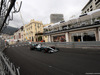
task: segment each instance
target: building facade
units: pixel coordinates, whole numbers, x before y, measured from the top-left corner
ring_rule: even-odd
[[[1,34],[2,39],[6,40],[10,39],[10,36],[12,35],[6,34]]]
[[[64,21],[63,14],[52,14],[51,13],[50,18],[51,23],[56,23],[62,21]]]
[[[35,21],[34,19],[30,21],[30,23],[24,26],[23,27],[23,32],[24,40],[25,40],[28,41],[26,40],[35,41],[33,42],[41,41],[43,36],[43,26],[42,22],[38,21]]]
[[[8,42],[10,44],[14,44],[15,43],[14,36],[14,35],[5,34],[1,34],[2,39],[6,41],[4,42]]]
[[[48,35],[44,35],[43,38],[45,41],[45,42],[49,42]],[[47,27],[52,24],[54,23],[49,23],[51,24],[47,24],[43,25],[43,29],[44,27],[43,32],[46,26]]]
[[[91,11],[98,9],[100,9],[100,0],[89,0],[89,1],[84,7],[82,10],[82,14],[84,14]]]
[[[15,41],[23,41],[23,26],[21,27],[15,32],[13,36]]]
[[[68,21],[61,23],[56,24],[58,23],[56,23],[48,26],[44,28],[44,35],[47,36],[48,36],[49,43],[50,42],[77,42],[92,41],[100,41],[100,9],[96,9],[98,10],[95,10],[91,13],[88,14],[90,15],[80,16],[76,18],[73,18]]]
[[[14,40],[17,41],[21,41],[21,30],[20,29],[18,30],[14,33]]]

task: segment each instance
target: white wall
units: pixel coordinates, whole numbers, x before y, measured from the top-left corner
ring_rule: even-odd
[[[67,32],[65,35],[66,38],[66,42],[69,42],[69,34]]]

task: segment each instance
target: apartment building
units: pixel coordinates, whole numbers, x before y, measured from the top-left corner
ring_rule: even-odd
[[[21,38],[22,40],[21,33],[21,29],[17,30],[14,34],[14,40],[17,41],[22,41]]]
[[[10,39],[10,35],[6,34],[1,34],[2,39],[6,39],[4,40]]]
[[[33,42],[41,41],[43,37],[43,23],[39,21],[35,21],[34,19],[30,21],[30,23],[23,26],[23,32],[24,40],[25,40],[28,41],[26,40],[35,41]]]
[[[64,21],[64,19],[63,14],[52,14],[51,13],[50,18],[51,23],[56,23],[60,21]]]
[[[82,10],[82,14],[84,14],[91,11],[98,9],[100,9],[100,0],[89,0],[89,1],[84,7]]]

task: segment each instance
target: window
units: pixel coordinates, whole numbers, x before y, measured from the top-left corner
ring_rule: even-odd
[[[92,32],[87,32],[89,33],[84,33],[83,40],[84,41],[96,41],[95,34]]]
[[[92,5],[89,7],[92,8]]]
[[[81,36],[74,36],[74,41],[76,41],[80,42],[81,40]]]
[[[38,29],[40,27],[38,23]]]
[[[87,32],[81,33],[73,33],[71,36],[72,41],[74,42],[87,41],[96,41],[95,32],[91,31]]]
[[[100,0],[98,0],[95,4],[97,5],[100,1]]]
[[[35,22],[35,26],[36,28],[36,24]]]
[[[89,9],[86,10],[89,12]]]
[[[21,38],[21,34],[19,32],[19,38]]]
[[[94,9],[89,10],[92,11]]]

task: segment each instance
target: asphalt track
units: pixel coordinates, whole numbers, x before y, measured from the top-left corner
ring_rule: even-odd
[[[35,51],[30,51],[30,48],[28,44],[23,44],[25,43],[21,44],[22,43],[18,44],[17,44],[9,46],[4,52],[10,59],[10,61],[14,63],[15,65],[20,67],[20,74],[23,75],[98,75],[96,74],[100,75],[100,50],[92,49],[72,49],[60,48],[59,52],[51,54]]]

